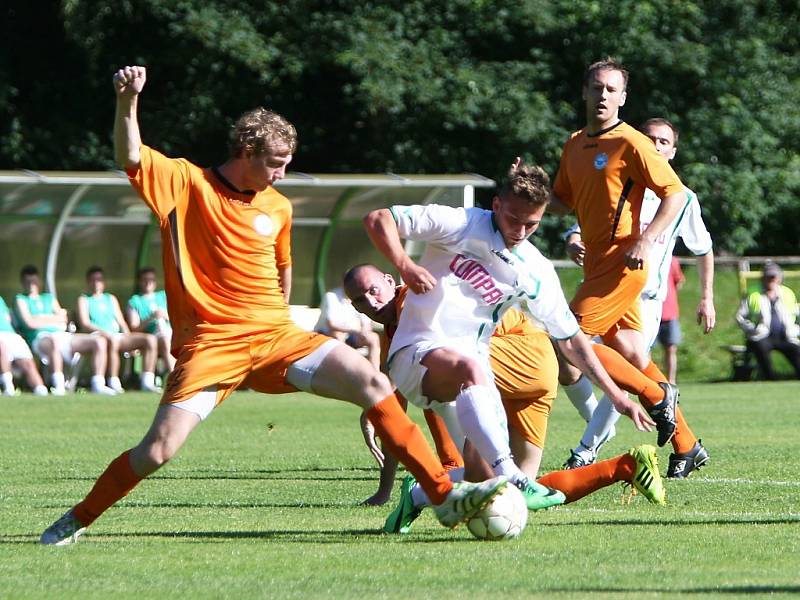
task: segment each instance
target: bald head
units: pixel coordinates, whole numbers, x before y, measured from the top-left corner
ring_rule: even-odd
[[[393,309],[396,290],[396,285],[392,276],[371,264],[362,264],[353,267],[345,273],[343,280],[343,286],[345,293],[351,301],[356,310],[373,320],[386,325],[391,324],[397,319]]]

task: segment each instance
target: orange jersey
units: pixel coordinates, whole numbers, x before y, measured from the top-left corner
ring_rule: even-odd
[[[253,194],[239,193],[211,169],[202,169],[184,159],[171,159],[146,146],[141,146],[141,166],[128,172],[132,184],[159,219],[163,242],[164,272],[169,314],[173,329],[173,350],[177,350],[196,333],[229,338],[251,334],[292,323],[279,281],[279,270],[291,266],[290,233],[292,212],[289,200],[272,188]]]
[[[665,158],[658,153],[652,140],[622,121],[614,126],[591,136],[585,129],[574,133],[564,146],[557,175],[553,188],[555,194],[562,203],[575,210],[583,239],[587,247],[587,256],[629,238],[636,239],[640,231],[639,217],[645,188],[652,189],[660,199],[683,190],[683,185]]]

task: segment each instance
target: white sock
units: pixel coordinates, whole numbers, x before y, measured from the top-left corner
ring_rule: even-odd
[[[122,387],[120,378],[117,376],[115,377],[109,377],[108,380],[108,386],[115,390],[123,388]]]
[[[514,481],[525,477],[514,462],[509,445],[509,441],[506,416],[499,394],[493,387],[482,385],[474,385],[461,391],[456,398],[456,408],[462,428],[483,459],[490,465],[495,475],[503,475]]]
[[[417,483],[412,486],[411,493],[412,502],[416,508],[421,508],[431,506],[430,499],[418,483]],[[449,478],[455,483],[463,480],[464,476],[464,467],[458,467],[447,472]]]
[[[580,448],[584,448],[592,452],[592,458],[595,458],[601,446],[615,436],[615,424],[620,417],[620,413],[615,410],[609,398],[604,395],[598,404],[591,419],[587,425],[579,446],[575,451],[578,453]]]
[[[35,387],[33,391],[34,395],[39,396],[47,396],[48,394],[48,390],[46,386],[42,384],[40,384]]]
[[[90,384],[92,391],[96,391],[104,387],[105,387],[105,379],[103,375],[93,375],[90,380]]]
[[[53,387],[57,390],[62,391],[65,389],[65,377],[63,372],[54,372],[52,376]]]
[[[144,388],[150,387],[149,388],[155,387],[155,376],[154,372],[143,372],[141,375],[141,387]]]
[[[584,420],[588,423],[598,404],[594,392],[591,382],[585,375],[582,375],[574,384],[562,386],[571,402]]]
[[[14,395],[15,391],[13,380],[13,376],[12,372],[8,371],[9,372],[3,372],[0,377],[2,380],[5,395]]]
[[[455,402],[442,403],[438,402],[432,402],[429,408],[435,412],[445,423],[448,433],[459,451],[463,454],[465,438],[465,434],[460,424]]]

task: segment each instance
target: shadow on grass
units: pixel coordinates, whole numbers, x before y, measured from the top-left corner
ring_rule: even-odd
[[[661,526],[665,525],[676,526],[692,526],[700,524],[725,525],[773,525],[800,524],[800,517],[788,518],[724,519],[720,518],[708,519],[699,518],[695,519],[643,519],[639,520],[629,519],[611,519],[594,521],[580,520],[563,521],[550,523],[535,523],[540,527],[570,527],[578,525],[583,526],[606,526],[610,525],[647,526]]]
[[[80,544],[93,541],[116,543],[135,538],[162,539],[187,541],[264,540],[270,540],[293,543],[326,544],[351,543],[361,541],[372,542],[379,539],[390,542],[433,543],[478,543],[473,538],[454,538],[453,534],[444,530],[428,533],[421,531],[411,536],[405,536],[386,534],[380,529],[347,529],[333,531],[309,530],[220,531],[147,531],[89,534],[81,539]],[[0,545],[19,545],[38,544],[39,534],[0,535]]]
[[[211,469],[195,469],[174,473],[160,473],[152,475],[147,479],[182,480],[260,480],[313,481],[374,481],[378,472],[376,468],[355,467],[346,469],[334,468],[265,469],[256,469],[229,471],[223,471]],[[54,480],[71,481],[96,481],[96,476],[74,476],[55,477]],[[304,475],[311,473],[337,473],[337,476],[324,475],[320,476]],[[360,472],[365,474],[359,476]]]
[[[797,594],[800,590],[800,586],[789,585],[785,586],[773,585],[734,585],[732,586],[686,588],[680,588],[660,587],[656,590],[648,590],[640,587],[634,588],[618,588],[606,587],[584,588],[540,588],[540,591],[551,593],[565,592],[572,593],[601,593],[636,594],[657,592],[658,593],[670,593],[685,594],[689,593],[702,594],[742,594],[753,593],[776,594]]]

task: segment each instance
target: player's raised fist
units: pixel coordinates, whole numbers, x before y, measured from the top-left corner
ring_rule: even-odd
[[[127,66],[118,70],[113,77],[113,82],[116,93],[120,96],[134,96],[139,94],[142,90],[146,81],[146,67],[142,66]]]

